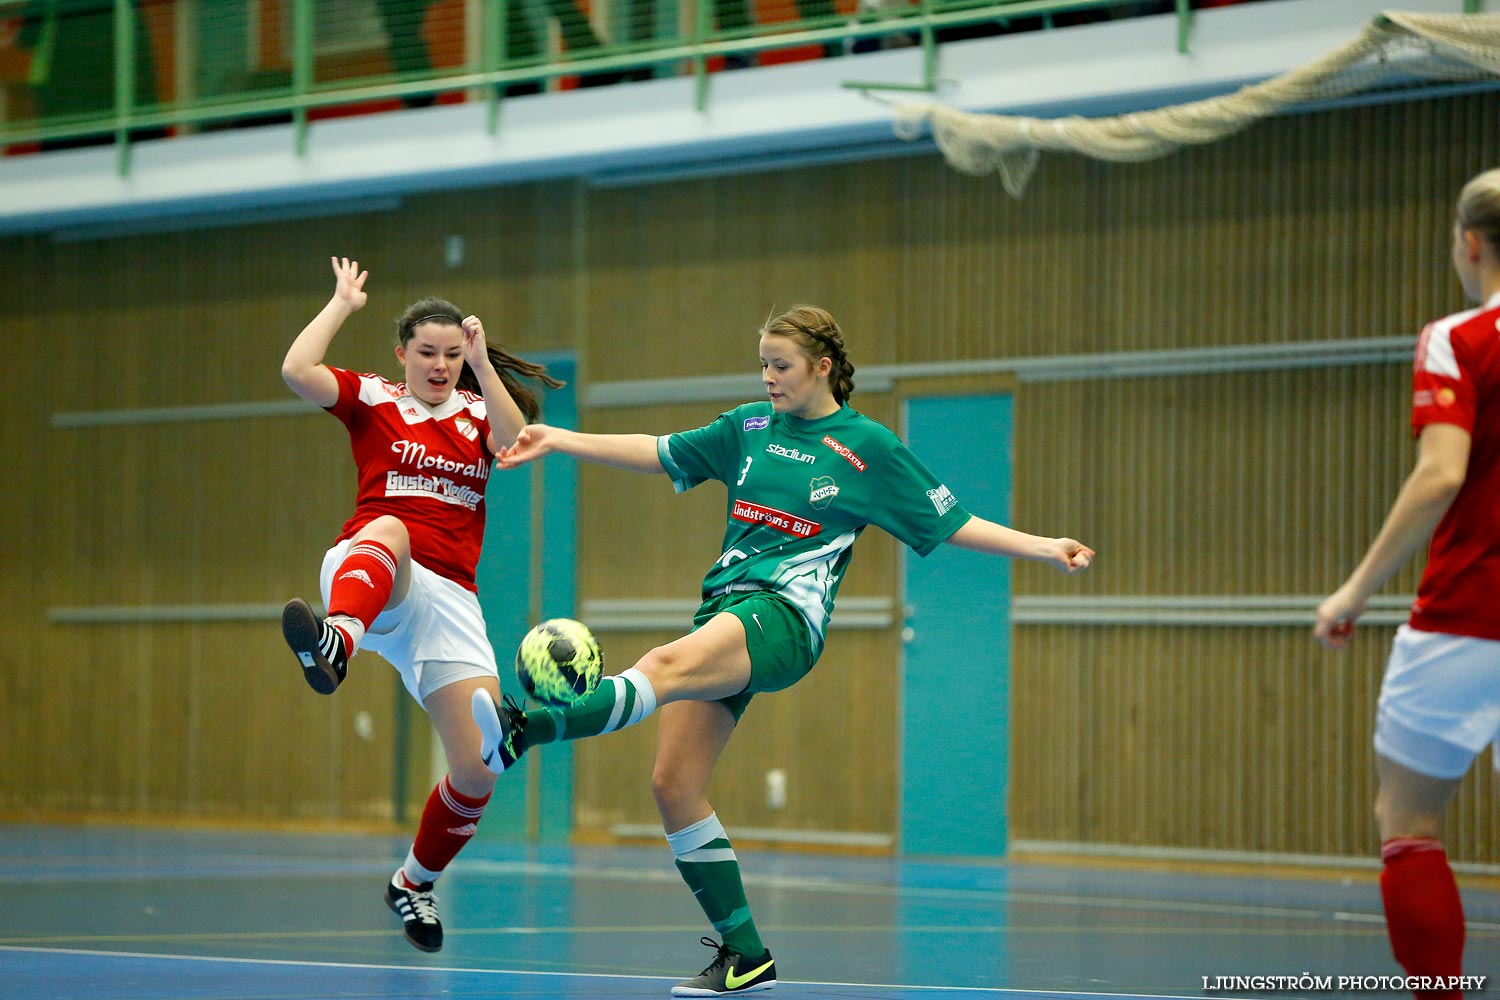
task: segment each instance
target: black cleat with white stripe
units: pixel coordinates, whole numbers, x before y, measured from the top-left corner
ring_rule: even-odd
[[[306,601],[299,598],[291,601],[283,608],[282,627],[284,638],[298,659],[308,684],[319,694],[331,694],[343,681],[347,673],[348,656],[342,633],[318,618]]]
[[[402,919],[407,940],[415,947],[426,952],[435,952],[441,950],[443,937],[442,926],[438,916],[432,881],[421,883],[414,889],[408,889],[399,883],[400,877],[399,872],[388,885],[386,895],[387,906]]]

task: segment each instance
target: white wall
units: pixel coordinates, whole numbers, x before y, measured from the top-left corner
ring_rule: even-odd
[[[844,86],[845,81],[915,83],[922,79],[920,50],[904,49],[713,75],[707,110],[695,110],[693,79],[674,78],[517,98],[505,101],[497,134],[487,134],[482,102],[314,122],[305,155],[295,155],[291,126],[270,126],[137,144],[128,176],[119,176],[114,148],[100,147],[0,159],[0,234],[53,229],[61,235],[177,226],[336,210],[354,199],[548,177],[583,176],[596,183],[626,183],[645,177],[755,169],[805,160],[856,157],[924,147],[893,138],[890,107]],[[1177,21],[1173,16],[1141,18],[943,45],[936,97],[885,91],[885,100],[936,100],[965,109],[1041,115],[1112,114],[1223,93],[1302,65],[1352,40],[1387,4],[1379,0],[1282,0],[1206,10],[1195,15],[1190,53],[1176,52]],[[1402,10],[1460,14],[1463,0],[1404,0]]]

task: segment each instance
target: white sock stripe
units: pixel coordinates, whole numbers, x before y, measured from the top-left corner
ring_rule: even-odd
[[[434,871],[426,868],[419,863],[410,848],[407,857],[401,870],[408,882],[415,886],[428,882],[434,882],[442,874],[442,870]]]
[[[715,812],[711,813],[708,817],[678,831],[665,835],[675,857],[680,858],[700,849],[717,839],[727,839],[727,835]]]
[[[632,716],[627,725],[635,725],[653,713],[657,707],[654,689],[649,680],[638,668],[631,667],[618,676],[629,684],[636,692],[636,701]]]
[[[608,721],[602,731],[604,733],[612,732],[621,727],[620,722],[626,698],[626,689],[625,682],[620,676],[612,676],[608,678],[614,688],[614,704]]]
[[[346,554],[345,560],[358,555],[368,556],[377,560],[390,574],[393,579],[396,573],[397,565],[393,557],[384,547],[365,543],[355,544]]]
[[[737,856],[732,848],[720,848],[716,849],[702,849],[694,850],[682,855],[674,855],[678,861],[690,863],[737,862]]]
[[[454,797],[456,793],[452,788],[447,777],[437,786],[441,800],[452,812],[466,819],[477,820],[483,815],[487,802],[483,803],[476,807],[463,804]]]

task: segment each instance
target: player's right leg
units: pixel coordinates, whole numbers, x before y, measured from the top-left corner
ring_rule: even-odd
[[[402,603],[410,584],[410,540],[404,524],[396,517],[384,516],[374,520],[349,539],[335,546],[325,558],[323,591],[330,614],[321,621],[306,600],[294,599],[283,608],[282,627],[284,638],[296,656],[309,685],[320,694],[331,694],[347,675],[347,663],[379,613]]]
[[[1491,688],[1500,660],[1500,643],[1463,636],[1417,631],[1405,625],[1398,630],[1382,685],[1376,722],[1375,745],[1380,783],[1375,809],[1382,842],[1382,896],[1393,954],[1410,976],[1460,976],[1465,930],[1462,904],[1443,841],[1445,815],[1462,777],[1482,748],[1500,735],[1500,707]],[[1416,991],[1417,1000],[1446,1000],[1462,996],[1458,990]]]
[[[751,679],[751,663],[744,626],[733,614],[719,613],[688,635],[648,651],[634,666],[618,675],[604,677],[596,691],[568,709],[539,709],[523,713],[515,704],[497,705],[489,696],[476,691],[472,709],[482,734],[481,755],[497,775],[510,767],[529,746],[600,735],[635,725],[653,714],[658,706],[680,701],[708,701],[744,692]]]

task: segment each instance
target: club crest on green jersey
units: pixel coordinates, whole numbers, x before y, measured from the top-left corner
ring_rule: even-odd
[[[816,509],[825,509],[839,493],[839,488],[831,477],[814,477],[810,482],[811,493],[809,499],[810,504]]]

